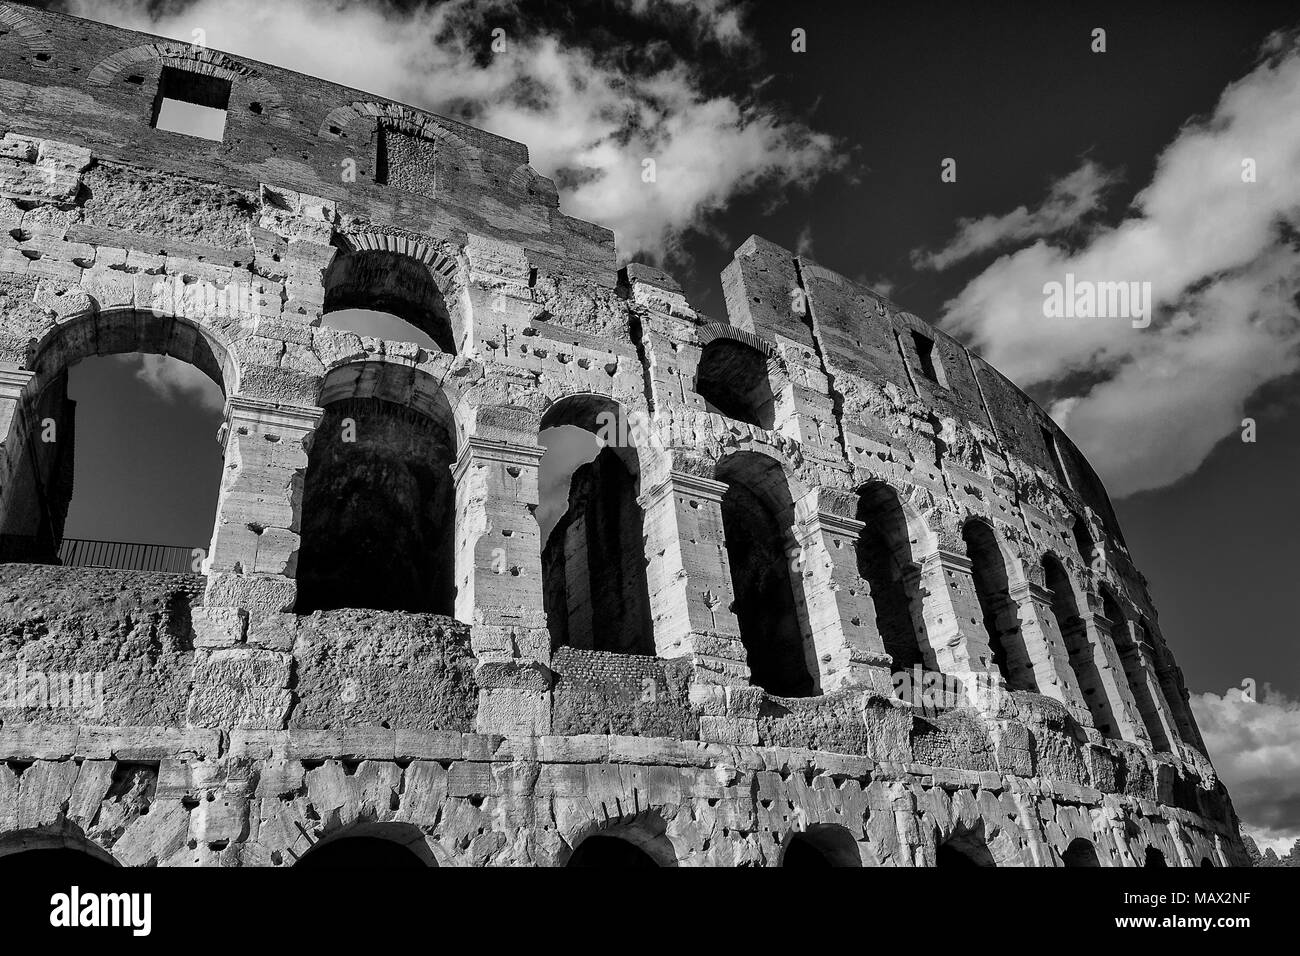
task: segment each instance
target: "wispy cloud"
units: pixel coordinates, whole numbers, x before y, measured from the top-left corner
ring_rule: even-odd
[[[162,400],[170,404],[192,403],[200,407],[203,411],[219,413],[224,409],[224,398],[220,389],[207,375],[189,363],[162,355],[146,354],[132,354],[112,357],[126,368],[134,370],[134,377],[143,383]]]
[[[211,0],[161,5],[142,0],[109,5],[89,0],[69,0],[75,14],[189,41],[195,28],[205,29],[207,45],[448,114],[529,145],[534,167],[559,182],[565,212],[614,228],[622,259],[672,256],[690,230],[707,230],[712,216],[739,196],[762,188],[774,195],[806,185],[842,164],[835,140],[763,103],[706,93],[700,67],[661,43],[647,56],[644,44],[609,42],[583,47],[520,18],[511,4],[495,0],[459,0],[401,10],[386,3],[298,0]],[[622,0],[622,12],[660,26],[671,20],[723,49],[739,48],[744,37],[743,4],[716,0],[699,5]],[[505,51],[491,52],[492,30],[504,29]],[[654,160],[654,181],[645,181],[646,160]]]
[[[1194,471],[1219,441],[1239,426],[1247,399],[1264,384],[1300,369],[1300,156],[1300,50],[1293,35],[1271,38],[1256,69],[1226,89],[1210,117],[1188,122],[1160,157],[1152,181],[1135,197],[1132,214],[1115,225],[1083,224],[1068,248],[1043,239],[996,260],[946,304],[941,324],[960,335],[1020,385],[1045,393],[1053,412],[1119,496],[1167,485]],[[1044,285],[1063,280],[1068,272],[1087,280],[1150,282],[1157,313],[1149,328],[1134,328],[1127,319],[1065,319],[1044,317]],[[936,255],[946,263],[1002,242],[1015,233],[1056,228],[1090,207],[1105,176],[1076,171],[1073,186],[1058,184],[1043,208],[960,230],[956,241]],[[1247,159],[1252,161],[1256,181],[1246,181]],[[1064,381],[1089,383],[1067,389]]]
[[[955,237],[937,251],[913,250],[912,262],[915,267],[941,270],[972,256],[1042,237],[1053,236],[1079,225],[1086,215],[1098,211],[1104,192],[1118,181],[1118,174],[1107,171],[1091,160],[1085,160],[1076,170],[1052,184],[1046,199],[1032,211],[1023,205],[1007,214],[960,220]]]
[[[1247,701],[1240,689],[1230,689],[1221,696],[1209,692],[1192,696],[1191,705],[1211,758],[1230,793],[1240,818],[1262,849],[1271,845],[1281,854],[1300,837],[1300,701],[1292,700],[1266,686],[1256,702]]]

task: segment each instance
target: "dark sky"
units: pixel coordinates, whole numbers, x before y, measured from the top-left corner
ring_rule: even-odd
[[[914,4],[762,5],[745,22],[757,45],[747,53],[715,49],[671,30],[636,47],[649,62],[668,48],[713,61],[703,80],[719,93],[760,98],[839,140],[850,159],[845,171],[826,176],[804,193],[742,197],[711,218],[708,232],[688,236],[682,256],[669,264],[702,312],[723,316],[719,274],[740,242],[754,232],[793,249],[802,241],[817,261],[854,278],[888,282],[898,304],[930,320],[988,261],[976,260],[943,272],[914,272],[908,259],[913,249],[938,247],[952,236],[958,220],[1040,203],[1048,184],[1077,167],[1083,156],[1125,172],[1104,213],[1117,217],[1151,176],[1156,158],[1188,120],[1211,111],[1226,85],[1249,72],[1265,36],[1300,21],[1293,3],[1212,4],[1180,2],[1086,6]],[[1290,610],[1300,539],[1300,515],[1294,507],[1300,428],[1295,382],[1279,384],[1247,408],[1260,422],[1257,444],[1226,439],[1199,471],[1175,485],[1115,502],[1131,549],[1151,585],[1162,625],[1193,690],[1222,690],[1248,677],[1300,695],[1300,669]],[[162,400],[122,364],[86,362],[73,373],[78,398],[78,484],[85,490],[91,470],[115,471],[109,500],[75,500],[68,535],[182,543],[206,538],[211,512],[166,519],[162,514],[215,488],[215,417]],[[571,5],[523,4],[517,17],[587,46],[634,39],[628,21],[599,4]],[[957,184],[939,182],[939,162],[950,155],[960,162]],[[1101,57],[1089,51],[1090,30],[1105,27],[1109,51]],[[807,29],[808,53],[790,52],[790,30]],[[124,392],[109,386],[109,372],[134,383]]]

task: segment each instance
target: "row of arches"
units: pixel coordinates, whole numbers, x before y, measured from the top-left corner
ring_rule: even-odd
[[[440,865],[417,829],[406,825],[370,824],[360,828],[363,832],[347,832],[322,840],[292,862],[292,867],[308,870],[361,869],[421,869]],[[672,845],[664,835],[650,836],[635,829],[619,828],[609,832],[596,832],[581,838],[563,860],[563,865],[578,868],[646,868],[675,867],[678,861]],[[801,869],[863,867],[859,843],[845,826],[817,824],[784,835],[777,862],[779,866]],[[7,853],[0,843],[0,873],[51,871],[76,874],[103,874],[119,865],[108,853],[81,839],[69,845],[40,845]],[[980,830],[950,836],[935,847],[935,867],[943,869],[969,869],[999,866]],[[1102,864],[1093,841],[1077,836],[1059,853],[1061,866],[1068,868],[1100,868]],[[1148,845],[1143,854],[1142,868],[1168,868],[1163,851]],[[1216,867],[1208,855],[1198,863],[1203,869]]]

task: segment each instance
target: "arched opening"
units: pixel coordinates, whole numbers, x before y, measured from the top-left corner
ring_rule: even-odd
[[[325,377],[319,401],[325,411],[311,439],[303,493],[301,542],[297,570],[299,613],[348,607],[454,614],[454,574],[455,491],[452,472],[457,446],[454,420],[445,395],[430,377],[409,367],[370,362],[341,367]]]
[[[842,826],[826,824],[810,825],[806,831],[790,833],[787,837],[781,859],[782,867],[808,868],[861,867],[862,863],[857,844],[850,832]]]
[[[427,335],[443,353],[456,354],[463,341],[465,329],[457,329],[431,266],[412,256],[393,251],[364,249],[356,251],[340,251],[327,270],[324,279],[324,297],[323,312],[327,314],[349,309],[371,310],[396,316]],[[446,271],[437,273],[445,280]],[[443,269],[454,268],[449,262]]]
[[[973,581],[994,663],[1005,679],[1009,690],[1038,691],[1031,657],[1021,628],[1018,607],[1009,594],[1010,570],[992,527],[982,520],[969,520],[963,527],[963,537],[972,566]]]
[[[733,339],[717,338],[704,345],[696,375],[695,390],[706,402],[711,410],[730,418],[766,429],[774,428],[775,404],[770,382],[767,356],[757,349]]]
[[[981,823],[976,830],[966,833],[954,835],[936,847],[936,867],[957,869],[993,867],[997,865],[987,845]]]
[[[714,476],[728,486],[721,503],[723,528],[735,599],[733,604],[754,684],[779,697],[809,697],[819,693],[816,664],[809,659],[811,644],[800,611],[803,585],[791,571],[801,552],[791,535],[794,508],[782,466],[772,458],[753,452],[736,452],[719,461]]]
[[[1153,847],[1148,847],[1145,857],[1144,868],[1167,868],[1167,863],[1164,855],[1160,850]]]
[[[938,671],[934,653],[924,636],[925,632],[920,583],[920,570],[914,559],[906,516],[897,493],[886,484],[877,482],[865,486],[859,493],[857,518],[866,524],[857,541],[857,561],[859,574],[869,585],[876,616],[877,627],[886,651],[892,656],[894,670],[907,670],[917,665],[932,671]]]
[[[1215,865],[1212,860],[1208,857],[1203,857],[1199,865],[1201,869],[1202,868],[1215,868]]]
[[[1075,517],[1072,526],[1072,533],[1079,553],[1083,560],[1085,565],[1091,566],[1095,556],[1095,544],[1089,531],[1087,521],[1081,517]]]
[[[596,834],[587,837],[575,848],[566,865],[570,867],[586,868],[656,868],[660,865],[649,853],[630,841],[617,836]]]
[[[1093,843],[1083,838],[1075,838],[1066,848],[1062,855],[1063,864],[1067,867],[1100,867],[1100,862]]]
[[[411,342],[431,353],[443,352],[443,346],[432,338],[429,334],[399,316],[387,312],[361,308],[347,308],[323,314],[321,320],[322,326],[392,342]]]
[[[654,656],[655,652],[644,546],[643,512],[637,501],[640,480],[637,451],[631,443],[623,409],[610,400],[593,396],[574,396],[555,403],[542,419],[538,442],[547,446],[539,473],[539,522],[546,542],[542,552],[543,602],[554,647],[567,646],[602,651]]]
[[[1167,752],[1170,748],[1151,688],[1146,678],[1146,672],[1141,649],[1131,637],[1126,619],[1114,595],[1108,586],[1102,585],[1100,591],[1102,602],[1102,619],[1099,623],[1109,636],[1119,656],[1131,694],[1155,750]]]
[[[1053,615],[1066,647],[1069,661],[1096,729],[1106,737],[1117,737],[1117,729],[1110,701],[1094,657],[1094,650],[1089,641],[1086,626],[1079,614],[1073,587],[1062,563],[1053,554],[1046,554],[1043,559],[1045,585],[1051,593]]]
[[[226,388],[234,385],[235,372],[226,350],[212,333],[184,319],[144,312],[125,312],[75,319],[61,326],[40,346],[6,443],[15,463],[9,481],[0,492],[0,560],[192,574],[210,545],[222,472],[223,449],[217,438],[222,420]]]
[[[353,836],[334,839],[313,847],[293,865],[298,869],[316,870],[323,869],[423,869],[435,864],[424,860],[409,848],[401,843],[375,836]]]

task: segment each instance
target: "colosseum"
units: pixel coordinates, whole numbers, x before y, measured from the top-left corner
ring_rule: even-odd
[[[757,236],[744,241],[723,273],[725,320],[699,314],[670,274],[635,261],[620,268],[611,231],[562,213],[555,184],[531,168],[527,146],[388,100],[214,50],[3,3],[0,10],[0,648],[0,863],[79,853],[116,866],[274,866],[345,861],[436,866],[1244,866],[1238,821],[1193,720],[1183,679],[1098,476],[1046,413],[974,352],[870,289]],[[75,419],[67,372],[84,358],[127,353],[173,356],[206,373],[225,394],[220,491],[210,541],[191,567],[140,570],[69,558],[62,535],[72,490]],[[538,515],[541,432],[564,424],[593,432],[603,447],[572,476],[567,510],[544,541]],[[345,307],[385,310],[425,332],[437,349],[334,329],[321,318]],[[165,99],[223,112],[221,141],[157,128]]]

